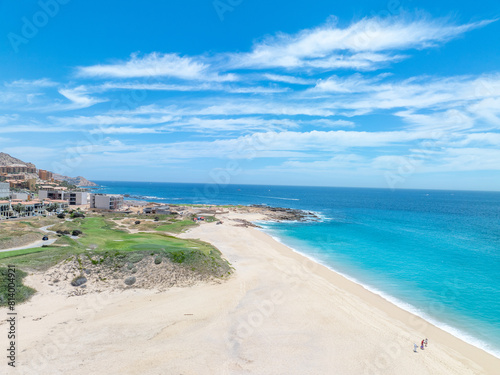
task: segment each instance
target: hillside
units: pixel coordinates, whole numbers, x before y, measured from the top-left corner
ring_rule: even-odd
[[[2,152],[0,152],[0,166],[8,166],[12,165],[17,164],[25,165],[31,167],[35,167],[35,165],[31,163],[27,162],[25,162],[10,155],[6,153]]]
[[[56,180],[69,182],[67,183],[78,186],[85,186],[83,187],[90,186],[99,186],[93,182],[90,181],[81,176],[73,177],[64,176],[59,174],[53,174],[53,178]]]
[[[98,186],[98,185],[88,180],[81,176],[74,177],[70,177],[54,173],[52,177],[56,180],[69,182],[67,183],[78,186]],[[8,166],[16,164],[24,165],[30,167],[37,168],[33,163],[25,162],[6,153],[0,151],[0,166]],[[37,174],[25,174],[27,178],[38,178]]]

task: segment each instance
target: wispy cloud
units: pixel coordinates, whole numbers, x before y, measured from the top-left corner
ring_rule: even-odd
[[[495,20],[486,20],[457,26],[446,19],[433,20],[425,18],[411,18],[407,16],[386,18],[365,18],[346,27],[340,27],[333,17],[325,24],[316,28],[303,30],[294,35],[280,33],[255,44],[251,52],[234,54],[230,56],[230,66],[241,68],[275,68],[279,67],[291,69],[304,68],[317,68],[325,70],[343,68],[349,68],[363,70],[373,69],[384,63],[403,59],[403,55],[395,54],[394,51],[401,51],[434,47],[462,35],[466,32],[487,25]]]
[[[53,87],[58,86],[58,83],[46,78],[40,78],[42,79],[30,80],[24,80],[26,79],[16,80],[5,84],[6,87],[21,88],[31,88],[29,89],[36,87]]]
[[[317,80],[311,79],[307,79],[299,77],[291,76],[287,75],[273,74],[271,73],[267,73],[262,76],[267,80],[278,82],[282,82],[286,83],[302,85],[313,85],[316,81]]]
[[[110,125],[123,124],[132,125],[159,124],[168,122],[172,120],[172,116],[147,117],[125,116],[96,115],[98,116],[86,116],[64,117],[48,117],[53,121],[60,124],[67,124],[75,126],[90,125]]]
[[[130,59],[126,61],[119,61],[115,63],[94,65],[92,66],[78,67],[77,74],[81,77],[112,78],[138,78],[171,77],[189,80],[222,81],[232,81],[236,80],[236,75],[232,74],[220,75],[211,71],[209,65],[190,57],[182,57],[177,54],[169,53],[163,54],[155,52],[141,57],[137,54],[131,55]]]
[[[71,103],[67,105],[57,106],[57,105],[53,108],[62,110],[66,109],[77,109],[86,108],[95,105],[95,104],[107,101],[107,99],[102,98],[98,98],[90,96],[84,86],[80,86],[75,88],[62,88],[58,90],[61,95],[68,99]]]

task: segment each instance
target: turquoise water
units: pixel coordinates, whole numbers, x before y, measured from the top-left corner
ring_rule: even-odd
[[[230,204],[262,204],[308,210],[318,212],[323,219],[319,222],[297,223],[263,223],[264,230],[293,248],[358,282],[404,308],[422,316],[459,337],[500,357],[500,192],[488,192],[401,190],[271,186],[230,185],[223,187],[214,185],[101,182],[103,192],[125,193],[151,200],[166,202]]]

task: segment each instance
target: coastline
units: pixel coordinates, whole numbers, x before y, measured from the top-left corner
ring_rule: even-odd
[[[342,274],[297,250],[284,244],[280,239],[273,236],[264,229],[248,228],[248,230],[254,232],[253,236],[258,237],[267,242],[282,255],[293,259],[301,263],[310,265],[311,270],[306,270],[325,280],[333,286],[339,287],[342,291],[358,298],[369,306],[378,310],[405,327],[407,331],[419,331],[422,337],[432,337],[432,341],[436,344],[441,345],[449,350],[459,354],[456,359],[470,366],[470,361],[483,367],[483,369],[475,368],[473,373],[482,373],[493,374],[500,366],[500,359],[494,355],[477,346],[467,343],[460,338],[418,315],[396,304],[384,296],[368,288],[356,280]],[[214,238],[203,237],[199,239],[214,241]],[[267,220],[260,219],[251,221],[263,222]],[[228,215],[225,219],[231,219],[232,215]],[[423,369],[419,369],[418,373],[422,373]],[[407,345],[411,346],[411,339]],[[189,231],[194,234],[196,230]]]
[[[365,289],[369,292],[381,297],[389,303],[401,309],[426,321],[441,330],[453,336],[462,341],[466,342],[475,347],[500,360],[500,352],[494,349],[487,348],[489,344],[481,340],[466,332],[452,326],[443,321],[429,315],[414,305],[404,301],[385,292],[373,286],[363,282],[352,276],[342,272],[303,251],[298,250],[294,247],[285,243],[281,238],[272,233],[266,228],[261,228],[261,231],[270,236],[275,241],[285,246],[294,252],[320,265],[354,283]],[[267,222],[265,221],[258,221],[259,224]]]
[[[216,246],[236,269],[228,280],[217,283],[202,283],[186,288],[175,287],[164,291],[149,289],[110,290],[73,297],[60,293],[47,283],[43,273],[31,274],[25,282],[39,291],[30,301],[17,307],[23,318],[19,323],[23,342],[16,374],[50,373],[101,374],[125,372],[150,374],[165,373],[204,374],[324,374],[329,373],[358,374],[493,374],[500,366],[500,360],[473,345],[468,344],[417,316],[402,309],[347,278],[291,249],[257,228],[242,226],[240,220],[255,221],[263,218],[261,214],[231,212],[220,216],[225,224],[204,223],[183,233],[178,237],[200,239]],[[423,351],[413,352],[413,343],[427,337],[430,345]],[[84,358],[77,353],[86,353]]]

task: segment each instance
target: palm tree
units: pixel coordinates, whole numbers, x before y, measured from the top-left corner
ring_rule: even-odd
[[[13,206],[13,210],[17,212],[19,214],[25,210],[25,208],[22,204],[18,203],[17,205]]]

